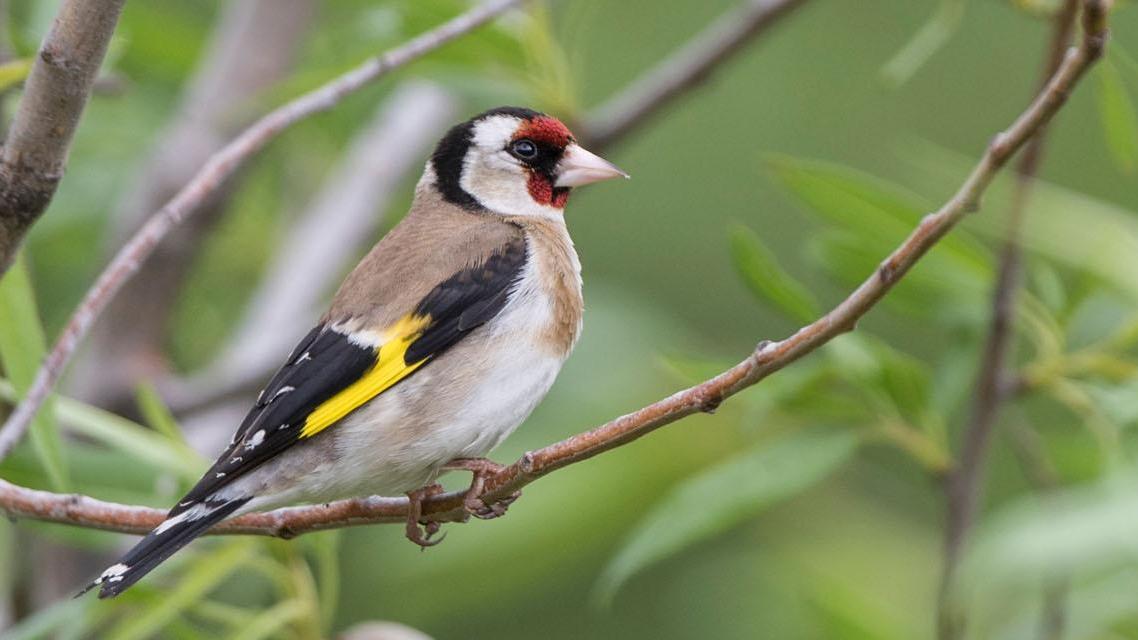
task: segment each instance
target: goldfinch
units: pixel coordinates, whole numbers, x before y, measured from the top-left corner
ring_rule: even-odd
[[[627,175],[612,164],[580,147],[567,127],[554,117],[524,108],[504,107],[484,112],[448,131],[428,161],[408,215],[369,252],[345,280],[318,324],[302,340],[267,385],[217,461],[153,531],[86,588],[100,587],[99,598],[116,596],[217,522],[244,512],[366,495],[408,493],[413,501],[407,536],[424,545],[434,544],[418,528],[417,506],[440,473],[451,468],[468,469],[480,475],[495,466],[481,459],[513,431],[545,396],[580,334],[583,307],[579,261],[562,216],[571,188]],[[467,508],[487,517],[498,512],[467,498]]]

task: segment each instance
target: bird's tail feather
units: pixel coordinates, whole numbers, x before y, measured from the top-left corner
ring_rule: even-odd
[[[111,566],[83,590],[79,596],[95,587],[100,587],[99,598],[107,598],[117,596],[139,580],[177,551],[202,534],[212,526],[231,515],[249,501],[249,496],[237,499],[221,501],[204,501],[194,505],[169,518],[149,533],[116,564]]]

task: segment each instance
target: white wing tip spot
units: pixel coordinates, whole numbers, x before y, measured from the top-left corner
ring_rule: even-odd
[[[263,443],[266,436],[266,432],[264,429],[260,429],[252,435],[252,437],[246,442],[245,446],[246,450],[251,450]]]
[[[100,584],[104,582],[113,583],[123,580],[124,575],[130,568],[129,566],[122,563],[118,563],[106,569],[95,583]]]
[[[295,387],[291,386],[283,386],[274,394],[273,399],[274,400],[282,395],[289,393],[295,390]]]

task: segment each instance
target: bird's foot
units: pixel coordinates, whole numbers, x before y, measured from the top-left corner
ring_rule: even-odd
[[[443,493],[444,489],[438,484],[432,484],[407,493],[409,505],[406,527],[406,537],[412,542],[424,549],[439,544],[445,538],[445,534],[436,540],[430,540],[440,530],[441,526],[437,521],[422,521],[422,502],[428,498]]]
[[[471,484],[464,496],[463,504],[466,511],[470,514],[481,519],[494,519],[505,514],[509,506],[522,494],[518,490],[512,494],[491,504],[487,504],[481,496],[485,488],[485,483],[488,478],[504,470],[505,466],[485,458],[457,458],[444,465],[443,470],[463,470],[471,472],[473,476]]]

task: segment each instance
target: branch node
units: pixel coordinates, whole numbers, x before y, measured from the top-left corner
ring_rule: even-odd
[[[989,144],[989,153],[995,164],[1002,165],[1011,151],[1010,143],[1011,139],[1007,132],[1001,131],[994,136]]]
[[[877,271],[879,278],[884,285],[891,285],[895,281],[898,274],[898,269],[892,258],[890,258],[880,264]]]
[[[715,393],[708,396],[701,396],[699,400],[699,411],[710,414],[714,414],[724,399],[722,395],[723,394]]]
[[[528,475],[534,471],[535,463],[535,454],[531,451],[526,451],[520,459],[520,464],[521,470]]]

